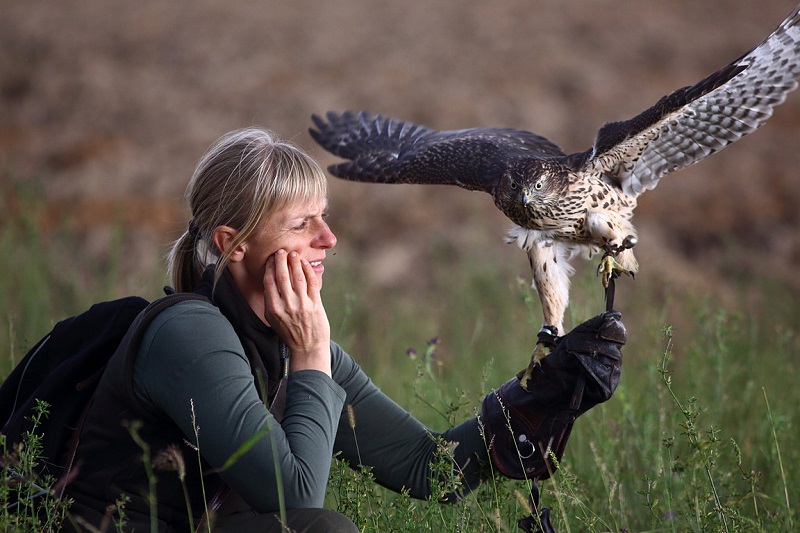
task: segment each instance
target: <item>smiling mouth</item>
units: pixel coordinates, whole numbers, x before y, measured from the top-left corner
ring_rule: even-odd
[[[322,261],[312,261],[308,263],[313,267],[314,267],[318,266],[322,264]]]

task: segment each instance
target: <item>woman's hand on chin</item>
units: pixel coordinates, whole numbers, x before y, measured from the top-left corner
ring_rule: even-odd
[[[308,369],[319,370],[331,376],[330,339],[330,326],[321,298],[321,280],[308,261],[299,257],[296,252],[287,252],[281,248],[268,259],[264,280],[265,319],[291,350],[290,372]]]

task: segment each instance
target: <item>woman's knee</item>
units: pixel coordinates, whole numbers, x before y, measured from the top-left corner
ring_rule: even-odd
[[[292,531],[311,533],[358,533],[358,529],[354,523],[346,516],[333,510],[325,509],[295,509],[287,511],[286,518],[288,528]]]
[[[358,533],[358,529],[350,519],[340,513],[328,509],[310,508],[287,510],[282,518],[281,513],[271,513],[259,514],[251,509],[219,516],[215,522],[214,531],[220,533],[283,533],[288,530],[294,533]]]

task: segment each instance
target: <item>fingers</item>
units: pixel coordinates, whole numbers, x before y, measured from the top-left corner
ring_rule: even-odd
[[[285,250],[279,249],[271,258],[274,268],[274,280],[278,291],[281,296],[285,298],[292,294],[293,290],[293,280],[289,271],[289,254],[287,254]]]
[[[308,261],[300,258],[297,253],[280,250],[268,259],[264,275],[264,312],[268,325],[275,330],[291,351],[290,371],[313,369],[322,371],[330,375],[330,327],[320,295],[321,283],[320,277]]]
[[[300,258],[296,251],[287,253],[282,249],[271,256],[267,263],[264,278],[264,286],[268,292],[271,288],[284,298],[288,297],[293,294],[298,296],[303,295],[314,297],[319,294],[321,287],[321,281],[308,261]]]
[[[322,285],[320,277],[317,275],[312,266],[307,260],[303,259],[301,262],[301,266],[304,277],[304,280],[306,284],[308,296],[317,299],[319,295]]]
[[[275,255],[273,255],[268,258],[263,280],[266,299],[269,301],[274,301],[278,299],[280,295],[280,292],[278,288],[276,277],[276,266]]]

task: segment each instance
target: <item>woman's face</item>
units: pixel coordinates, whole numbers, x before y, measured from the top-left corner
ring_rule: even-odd
[[[326,257],[326,251],[334,247],[337,240],[325,220],[327,213],[327,199],[318,201],[303,202],[291,205],[276,212],[266,220],[254,232],[248,240],[243,243],[244,253],[238,264],[231,264],[234,277],[241,291],[250,301],[263,299],[264,286],[263,281],[267,260],[280,249],[290,252],[297,252],[300,258],[308,261],[321,281],[324,270],[323,262]]]

